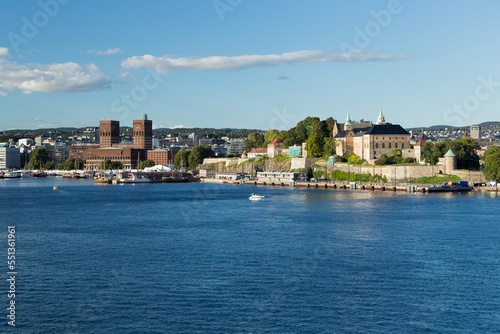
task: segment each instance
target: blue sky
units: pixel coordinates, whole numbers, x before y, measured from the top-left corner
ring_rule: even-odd
[[[342,1],[322,0],[312,1],[278,0],[106,1],[41,0],[37,1],[7,1],[0,15],[0,129],[72,126],[97,126],[100,119],[115,119],[127,126],[147,112],[155,127],[231,127],[235,128],[288,129],[307,116],[330,117],[343,121],[349,107],[352,119],[376,120],[381,104],[387,121],[410,127],[437,125],[467,125],[488,121],[499,121],[500,89],[499,55],[500,1]]]

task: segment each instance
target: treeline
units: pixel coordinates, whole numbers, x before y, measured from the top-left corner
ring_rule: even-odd
[[[303,120],[298,122],[296,126],[286,131],[280,131],[275,129],[267,131],[263,134],[255,132],[249,134],[245,146],[245,153],[255,148],[265,147],[275,139],[283,139],[283,148],[288,148],[295,145],[301,145],[305,142],[307,146],[307,152],[309,157],[328,157],[335,154],[335,142],[332,135],[333,128],[336,121],[331,116],[323,121],[316,117],[308,117]]]
[[[457,156],[457,169],[468,169],[475,170],[479,169],[479,157],[476,152],[480,147],[478,143],[473,139],[469,137],[465,137],[453,141],[450,139],[446,139],[439,142],[426,142],[421,149],[421,155],[425,162],[434,165],[438,162],[439,158],[443,157],[451,149]]]
[[[182,149],[178,151],[174,157],[174,165],[177,170],[184,168],[193,170],[197,168],[198,165],[202,164],[205,158],[216,157],[214,152],[209,145],[204,146],[200,145],[195,145],[192,150],[188,150]]]

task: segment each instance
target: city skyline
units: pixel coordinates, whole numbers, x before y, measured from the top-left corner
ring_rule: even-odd
[[[155,121],[155,128],[182,126],[188,127],[278,129],[287,130],[307,116],[330,117],[343,121],[348,108],[353,119],[375,120],[381,104],[387,121],[409,128],[437,125],[464,126],[498,120],[497,106],[500,101],[500,74],[495,63],[500,47],[493,43],[500,25],[494,16],[500,7],[495,1],[434,3],[430,1],[377,1],[366,3],[279,1],[238,1],[152,2],[137,4],[133,2],[81,3],[63,0],[43,0],[31,3],[11,3],[8,11],[1,12],[0,61],[0,107],[2,111],[2,129],[31,129],[49,127],[80,127],[97,125],[100,119],[115,119],[127,125],[144,112]]]

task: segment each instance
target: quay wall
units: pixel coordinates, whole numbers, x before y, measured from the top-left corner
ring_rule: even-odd
[[[444,166],[432,166],[424,165],[402,166],[391,165],[385,166],[357,166],[337,163],[333,166],[328,166],[326,162],[316,162],[314,158],[294,158],[285,160],[281,162],[272,159],[250,163],[245,163],[248,159],[208,158],[198,168],[212,168],[218,172],[223,172],[244,173],[254,175],[258,172],[267,171],[278,171],[301,170],[314,167],[317,171],[329,171],[336,170],[344,172],[359,173],[386,176],[388,182],[403,182],[417,179],[423,177],[440,176],[444,171]],[[457,175],[463,180],[475,183],[483,183],[487,182],[482,172],[474,171],[469,172],[465,171],[454,170],[451,175]]]
[[[430,177],[443,175],[443,166],[429,166],[425,165],[419,166],[397,166],[393,165],[385,166],[357,166],[345,164],[337,164],[333,167],[327,167],[327,170],[336,170],[344,172],[359,173],[386,176],[388,182],[403,182],[417,179],[423,177]],[[469,171],[471,172],[454,170],[451,174],[459,177],[463,180],[472,183],[482,183],[486,182],[484,175],[484,173],[476,171]],[[323,170],[320,168],[315,168],[318,170]]]

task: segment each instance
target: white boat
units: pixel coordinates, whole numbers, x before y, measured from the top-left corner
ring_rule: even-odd
[[[21,176],[22,175],[17,172],[9,172],[4,174],[4,178],[20,178]]]
[[[60,188],[56,185],[54,185],[53,188],[53,190],[59,190]]]
[[[151,182],[151,180],[144,176],[131,174],[128,178],[124,178],[120,179],[120,183],[147,183]]]
[[[265,196],[259,195],[257,195],[253,193],[249,198],[251,200],[263,200]]]

